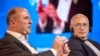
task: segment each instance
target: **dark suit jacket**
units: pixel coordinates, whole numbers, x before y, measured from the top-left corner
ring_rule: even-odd
[[[92,28],[92,4],[90,0],[77,0],[79,1],[75,4],[73,1],[71,4],[71,6],[68,17],[68,22],[66,22],[66,27],[67,25],[66,31],[69,31],[69,27],[72,16],[78,13],[81,13],[87,16],[90,22],[90,28]],[[57,8],[59,0],[49,0],[49,2],[53,4],[55,7],[56,8]],[[91,31],[91,30],[90,29],[90,31]]]
[[[96,56],[96,54],[83,42],[85,41],[80,40],[78,37],[74,36],[72,36],[69,40],[68,44],[71,51],[69,55],[70,56]],[[94,41],[89,39],[88,39],[92,44],[100,50],[100,45]]]
[[[11,35],[7,33],[6,33],[3,39],[0,40],[0,55],[5,56],[54,56],[52,52],[49,50],[49,51],[37,54],[33,54],[29,51],[27,47],[25,46],[18,40]]]

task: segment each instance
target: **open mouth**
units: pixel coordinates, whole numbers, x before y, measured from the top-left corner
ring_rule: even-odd
[[[28,26],[28,29],[32,28],[30,27],[32,26]]]

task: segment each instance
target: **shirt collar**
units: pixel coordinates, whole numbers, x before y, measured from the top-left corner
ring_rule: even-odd
[[[27,41],[27,36],[25,39],[25,36],[19,33],[13,31],[7,30],[7,33],[11,34],[13,36],[17,39],[19,40],[23,40]]]

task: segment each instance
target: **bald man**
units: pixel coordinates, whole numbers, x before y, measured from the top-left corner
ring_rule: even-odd
[[[31,29],[32,20],[31,22],[30,16],[28,12],[25,8],[16,7],[16,8],[11,9],[8,14],[7,17],[7,19],[8,29],[3,38],[3,39],[0,40],[0,55],[5,56],[54,56],[59,55],[57,56],[61,55],[63,56],[63,51],[61,48],[64,43],[62,41],[66,39],[67,38],[61,38],[59,37],[55,38],[54,45],[53,43],[53,48],[52,48],[49,50],[45,52],[41,53],[40,53],[32,47],[30,45],[27,41],[27,35],[31,32],[30,27]],[[66,44],[64,48],[67,53],[65,54],[64,55],[68,55],[69,51],[68,45]]]
[[[89,26],[89,22],[88,17],[84,16],[86,15],[81,14],[77,14],[73,16],[71,20],[71,21],[70,25],[71,23],[70,27],[72,34],[71,38],[69,40],[68,44],[71,50],[70,54],[68,55],[71,56],[100,56],[100,45],[96,42],[88,38]],[[90,42],[93,47],[94,45],[94,48],[90,48],[92,47],[88,46],[89,44]],[[89,42],[88,45],[84,42],[87,41]],[[94,51],[96,50],[97,48],[97,51]],[[96,53],[97,52],[99,53]],[[93,50],[93,49],[94,49],[94,50]]]

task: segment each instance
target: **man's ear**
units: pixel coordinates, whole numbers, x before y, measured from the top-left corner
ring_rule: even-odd
[[[15,25],[16,24],[16,20],[12,17],[9,22],[10,25]]]

